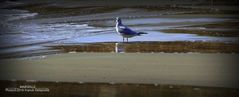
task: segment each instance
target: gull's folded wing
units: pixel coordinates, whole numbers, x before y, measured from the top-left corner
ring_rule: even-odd
[[[119,26],[120,30],[120,32],[126,34],[130,35],[134,35],[138,33],[134,31],[133,31],[129,28],[125,26]]]

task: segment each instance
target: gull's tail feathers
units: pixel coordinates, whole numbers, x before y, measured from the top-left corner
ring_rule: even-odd
[[[139,32],[137,33],[139,36],[143,34],[149,34],[145,32]]]

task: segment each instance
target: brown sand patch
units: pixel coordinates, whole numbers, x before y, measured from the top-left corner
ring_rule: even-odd
[[[124,52],[143,52],[147,53],[154,52],[161,52],[172,53],[177,52],[181,53],[190,52],[209,53],[238,53],[239,51],[239,44],[233,43],[213,42],[202,42],[199,41],[195,42],[142,42],[124,43],[120,43],[120,48],[124,49]],[[52,46],[53,49],[59,49],[63,51],[64,52],[106,52],[115,52],[115,43],[92,43],[94,44],[76,45],[68,45]]]
[[[228,22],[224,22],[209,24],[200,25],[190,26],[185,26],[189,28],[192,27],[202,27],[206,29],[179,29],[182,27],[176,28],[178,29],[169,29],[161,30],[162,32],[171,33],[180,33],[195,34],[205,36],[209,36],[226,37],[239,37],[239,29],[238,31],[239,25],[238,27],[239,22],[235,21],[226,21]],[[223,30],[216,30],[218,29],[225,29]]]

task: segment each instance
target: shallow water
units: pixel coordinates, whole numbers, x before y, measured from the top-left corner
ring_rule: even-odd
[[[157,31],[144,31],[142,32],[147,32],[148,34],[140,36],[132,37],[134,38],[129,38],[129,42],[134,42],[141,41],[139,42],[148,41],[219,41],[223,42],[228,41],[236,41],[236,39],[227,38],[225,37],[221,38],[217,37],[199,36],[194,34],[175,34],[165,33]],[[91,36],[87,36],[73,39],[65,40],[61,41],[61,43],[65,43],[69,44],[74,43],[87,43],[104,42],[122,42],[123,40],[121,36],[120,36],[116,33],[111,32],[113,33],[108,32],[110,33],[95,35]]]
[[[25,51],[29,50],[29,51],[45,49],[44,45],[61,44],[79,44],[84,43],[107,42],[122,42],[122,37],[115,32],[114,25],[114,19],[104,20],[102,16],[102,20],[92,21],[90,20],[82,22],[74,19],[69,21],[69,17],[57,18],[37,18],[38,13],[32,13],[28,11],[24,10],[3,10],[0,16],[1,19],[5,19],[0,24],[1,31],[0,36],[1,39],[0,54],[6,54],[6,50],[9,53]],[[225,21],[231,19],[227,18],[211,18],[213,17],[205,18],[206,17],[198,18],[189,17],[187,18],[171,18],[149,17],[145,17],[143,18],[139,18],[123,19],[123,23],[127,25],[131,28],[136,31],[147,32],[148,34],[131,38],[129,40],[130,42],[141,41],[212,41],[231,42],[236,41],[237,38],[215,37],[200,36],[193,34],[185,34],[163,33],[158,30],[165,29],[169,29],[174,27],[178,27],[188,25],[193,25],[203,23],[212,23]],[[105,13],[106,17],[114,17],[109,13]],[[88,16],[94,17],[93,16],[97,17],[97,14]],[[111,12],[116,15],[117,11]],[[53,23],[50,21],[60,21]],[[120,10],[118,13],[123,13]],[[93,24],[92,26],[88,24]],[[96,23],[98,25],[93,25]],[[44,19],[48,19],[47,21]]]
[[[227,20],[228,19],[216,18],[189,18],[183,19],[185,18],[178,19],[180,18],[142,18],[138,19],[130,19],[124,22],[125,23],[129,25],[133,25],[148,24],[153,24],[168,23],[173,23],[186,22],[188,23],[193,22],[198,22],[196,23],[201,22],[205,22],[203,23],[208,22],[206,23],[211,22],[219,22]]]

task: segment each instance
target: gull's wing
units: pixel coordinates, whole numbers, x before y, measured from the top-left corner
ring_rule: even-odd
[[[129,28],[126,26],[119,26],[119,29],[121,33],[125,34],[134,35],[138,33],[134,31],[133,31]]]

